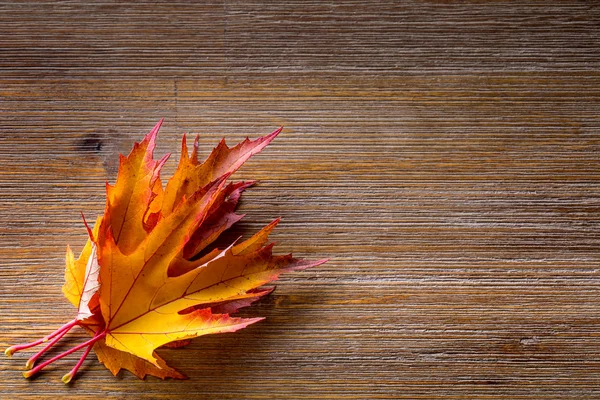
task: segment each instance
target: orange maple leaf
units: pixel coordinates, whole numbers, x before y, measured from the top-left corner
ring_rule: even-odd
[[[227,183],[228,178],[247,160],[268,145],[280,133],[281,128],[266,136],[252,141],[247,139],[230,149],[222,140],[202,164],[197,159],[198,136],[194,142],[193,151],[189,156],[184,134],[179,165],[164,189],[159,174],[169,155],[158,161],[153,159],[156,138],[162,119],[126,157],[121,156],[118,176],[114,186],[107,185],[107,199],[104,214],[98,217],[92,231],[86,224],[89,238],[77,261],[71,250],[67,248],[64,295],[77,309],[76,318],[43,339],[28,344],[12,346],[4,351],[7,355],[46,342],[46,346],[28,360],[24,377],[31,377],[49,364],[77,350],[84,349],[82,357],[72,370],[62,378],[65,383],[70,382],[93,347],[101,362],[115,375],[123,368],[142,378],[149,374],[162,378],[185,378],[156,354],[155,349],[165,345],[180,346],[193,337],[214,333],[233,332],[263,319],[231,317],[233,313],[271,292],[273,288],[260,288],[285,272],[300,270],[321,264],[327,260],[311,262],[295,259],[290,255],[274,256],[267,237],[280,220],[275,220],[246,241],[232,243],[224,249],[206,250],[222,233],[243,217],[234,213],[241,193],[255,182]],[[74,326],[81,326],[91,334],[92,338],[34,367],[37,360]]]

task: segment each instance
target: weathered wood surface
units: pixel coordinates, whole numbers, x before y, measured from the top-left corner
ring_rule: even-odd
[[[71,318],[73,311],[60,292],[66,243],[80,250],[86,237],[78,212],[92,217],[103,209],[105,180],[114,181],[118,153],[125,153],[161,116],[166,118],[157,153],[178,149],[182,132],[197,132],[205,155],[224,135],[231,143],[247,135],[256,137],[284,124],[285,133],[237,174],[238,179],[259,178],[262,183],[246,193],[241,209],[248,214],[238,231],[248,234],[278,215],[284,218],[275,235],[279,250],[310,258],[334,257],[327,265],[283,278],[276,293],[244,314],[267,316],[267,320],[238,333],[199,338],[186,350],[162,350],[164,357],[191,377],[189,381],[138,380],[126,371],[116,379],[91,355],[77,381],[69,388],[59,380],[76,359],[75,355],[30,382],[20,376],[27,354],[0,359],[0,398],[143,399],[238,398],[600,398],[600,9],[595,2],[400,2],[169,2],[60,2],[44,4],[10,1],[0,6],[0,347],[37,338]],[[166,175],[173,171],[177,155],[166,166]]]

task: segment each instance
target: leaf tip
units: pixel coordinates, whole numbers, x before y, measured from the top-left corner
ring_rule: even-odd
[[[259,141],[263,144],[260,148],[259,151],[266,146],[278,136],[282,131],[284,127],[282,125],[271,133],[261,138],[257,139]]]
[[[262,321],[266,319],[266,317],[255,317],[257,318],[252,318],[248,319],[248,324],[246,325],[249,325]]]
[[[81,212],[81,216],[86,229],[88,233],[89,239],[93,242],[95,242],[94,236],[92,230],[89,226],[83,213],[84,212]]]
[[[319,266],[329,261],[331,259],[327,258],[326,259],[316,260],[318,261],[300,260],[296,260],[296,263],[286,269],[289,271],[300,271]]]
[[[157,135],[161,126],[164,121],[164,118],[161,118],[151,131],[146,135],[140,144],[144,145],[148,145],[150,146],[145,149],[150,150],[150,156],[154,148]],[[138,143],[134,144],[134,150],[138,144],[136,144]]]
[[[269,136],[273,136],[274,137],[278,135],[280,133],[281,133],[284,127],[282,126],[280,126],[280,127],[270,134]]]
[[[170,151],[169,153],[166,153],[158,162],[156,167],[155,168],[156,171],[160,171],[171,155]]]
[[[150,136],[156,136],[156,135],[158,132],[164,121],[164,117],[160,119],[152,130],[151,129]]]
[[[269,233],[279,224],[282,219],[282,217],[278,217],[276,218],[266,226],[262,229],[265,231],[268,231]]]
[[[259,293],[259,297],[266,296],[270,295],[276,288],[276,286],[270,286],[272,287],[267,287],[260,291]]]
[[[35,360],[31,358],[29,359],[28,359],[25,365],[26,370],[30,370],[32,369],[35,362]]]
[[[309,262],[309,265],[301,269],[305,269],[315,267],[323,264],[329,261],[331,259],[329,258],[326,258],[312,262]]]
[[[22,373],[23,377],[27,379],[32,377],[33,375],[33,371],[31,370],[27,370],[29,371],[23,371]]]
[[[187,144],[187,133],[184,133],[182,137],[181,151],[180,162],[183,160],[183,161],[187,161],[189,158]]]
[[[191,155],[192,161],[193,159],[196,164],[198,161],[198,157],[199,139],[199,135],[198,133],[195,137],[193,145],[192,156]]]

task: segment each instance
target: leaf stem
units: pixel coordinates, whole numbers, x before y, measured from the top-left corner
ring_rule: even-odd
[[[58,334],[41,350],[30,358],[29,359],[26,364],[26,369],[31,369],[35,363],[37,359],[43,355],[45,353],[61,339],[74,325],[72,325],[72,326],[68,328],[63,330]]]
[[[93,345],[93,344],[107,335],[107,331],[105,330],[101,332],[97,332],[93,338],[70,349],[40,364],[34,368],[28,371],[23,372],[23,377],[28,378],[36,374],[48,365],[76,351],[84,347]],[[85,355],[89,354],[88,351]]]
[[[94,343],[90,343],[87,347],[77,363],[70,372],[66,374],[62,377],[62,381],[66,384],[68,384],[76,374],[78,370],[81,366],[89,354],[93,347]]]
[[[76,318],[61,327],[55,331],[43,338],[33,342],[25,344],[12,346],[5,350],[5,354],[10,357],[16,352],[36,346],[46,342],[51,339],[60,334],[69,330],[78,323]]]

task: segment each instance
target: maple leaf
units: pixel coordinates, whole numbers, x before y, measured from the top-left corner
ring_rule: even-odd
[[[107,196],[104,214],[98,217],[92,230],[84,220],[89,238],[77,261],[71,249],[67,247],[64,295],[78,310],[74,319],[44,338],[28,344],[12,346],[5,351],[6,355],[47,342],[43,349],[28,360],[24,377],[30,377],[51,363],[75,351],[83,349],[83,355],[72,370],[62,378],[65,384],[72,379],[89,353],[93,348],[99,360],[115,375],[122,369],[127,369],[140,378],[150,375],[183,379],[184,375],[172,368],[156,353],[156,349],[164,345],[175,347],[187,344],[191,338],[212,333],[232,332],[264,319],[234,317],[230,315],[274,290],[262,286],[277,279],[281,273],[304,269],[321,264],[328,260],[310,261],[295,259],[291,255],[275,256],[267,238],[279,221],[275,220],[246,241],[232,243],[224,249],[206,250],[220,235],[244,216],[234,213],[242,192],[256,182],[226,183],[231,175],[246,161],[265,147],[281,132],[281,128],[268,135],[252,141],[247,139],[230,149],[222,140],[203,163],[198,161],[198,136],[194,141],[192,153],[188,153],[185,134],[182,141],[182,153],[177,169],[164,188],[159,174],[170,154],[157,161],[152,157],[161,120],[127,156],[121,156],[117,179],[114,186],[106,184]],[[34,367],[35,362],[74,326],[81,326],[89,332],[92,338]]]

